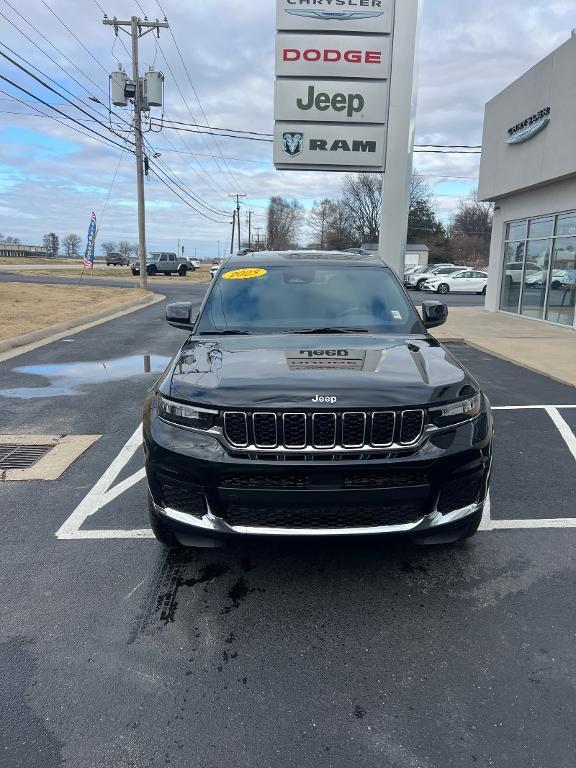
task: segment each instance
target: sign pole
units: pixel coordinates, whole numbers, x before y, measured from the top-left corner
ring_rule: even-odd
[[[402,0],[396,3],[395,14],[395,40],[402,43],[393,47],[388,131],[385,172],[383,179],[382,204],[379,249],[380,257],[402,277],[404,272],[407,236],[410,191],[413,163],[413,152],[416,104],[415,50],[417,41],[420,0]]]

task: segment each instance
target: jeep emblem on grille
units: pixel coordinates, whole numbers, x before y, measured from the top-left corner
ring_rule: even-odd
[[[312,397],[312,402],[317,403],[330,403],[332,404],[337,402],[337,397],[333,396],[325,396],[315,395],[313,399]]]

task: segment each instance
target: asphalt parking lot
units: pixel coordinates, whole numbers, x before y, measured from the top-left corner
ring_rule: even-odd
[[[33,767],[115,768],[151,766],[222,767],[448,768],[455,767],[573,768],[576,745],[576,663],[573,650],[576,601],[575,390],[460,344],[449,347],[480,381],[495,407],[496,439],[490,510],[478,535],[463,547],[421,550],[402,542],[242,546],[180,554],[168,554],[149,535],[138,430],[144,394],[185,336],[163,321],[162,303],[0,363],[0,400],[3,433],[102,435],[58,482],[0,483],[2,622],[0,626],[0,697],[5,706],[0,732],[1,768]],[[169,298],[201,300],[203,286],[161,285]]]

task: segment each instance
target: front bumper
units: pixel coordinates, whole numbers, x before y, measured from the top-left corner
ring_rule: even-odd
[[[492,421],[488,405],[474,420],[436,433],[416,447],[353,457],[345,453],[335,458],[329,450],[324,455],[297,461],[295,457],[270,454],[251,458],[229,449],[214,435],[178,428],[159,419],[152,395],[147,402],[144,423],[144,443],[148,484],[155,511],[168,523],[183,544],[190,536],[202,538],[234,538],[249,536],[287,537],[333,537],[387,534],[417,534],[457,524],[481,510],[487,494],[492,456]]]

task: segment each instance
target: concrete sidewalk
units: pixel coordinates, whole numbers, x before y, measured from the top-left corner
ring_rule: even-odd
[[[576,332],[571,328],[563,327],[540,321],[499,312],[494,313],[478,308],[450,308],[448,322],[443,326],[431,332],[440,341],[462,341],[480,350],[504,359],[561,382],[576,387]]]

